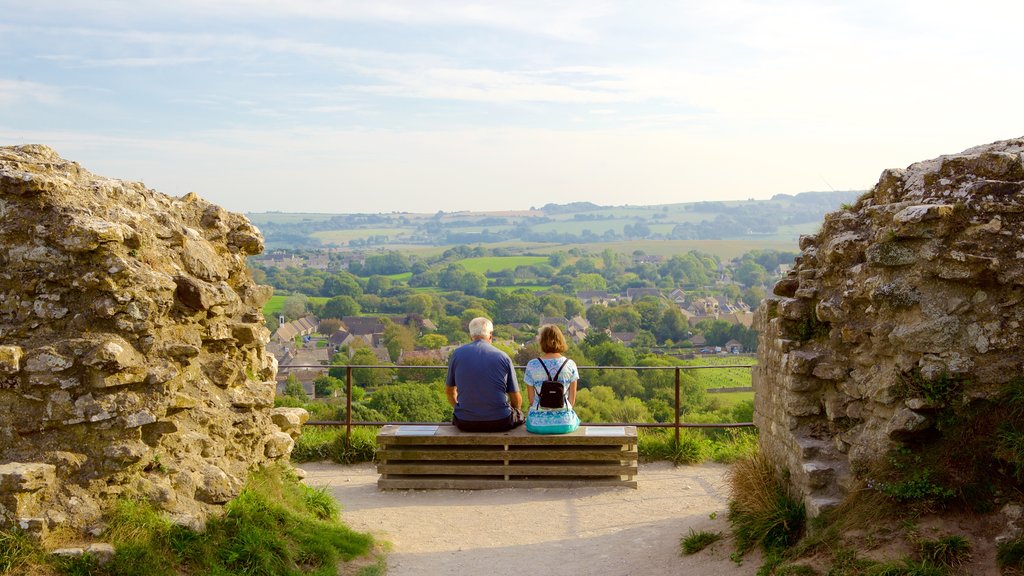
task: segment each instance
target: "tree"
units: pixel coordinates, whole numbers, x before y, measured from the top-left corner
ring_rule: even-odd
[[[604,290],[608,287],[606,281],[600,274],[594,273],[583,273],[577,275],[573,282],[573,287],[576,292],[587,291],[597,291]]]
[[[417,342],[419,346],[431,350],[435,350],[447,345],[449,340],[444,335],[435,333],[429,333],[431,334],[426,334],[420,337]]]
[[[451,420],[452,412],[452,407],[448,404],[441,387],[426,384],[410,383],[402,383],[383,387],[373,393],[366,405],[381,413],[390,421],[425,422],[443,422]]]
[[[680,341],[686,339],[690,331],[688,322],[677,307],[673,306],[664,310],[660,319],[653,331],[654,335],[658,340],[663,342],[667,340]]]
[[[322,315],[327,318],[335,318],[340,319],[346,316],[354,316],[360,314],[360,307],[357,301],[350,296],[344,295],[331,297],[324,305]]]
[[[329,336],[341,328],[342,322],[336,318],[325,318],[319,322],[318,331],[322,334]]]
[[[766,294],[764,289],[759,286],[754,286],[748,288],[742,292],[742,299],[751,309],[756,308],[765,297]]]
[[[286,380],[286,384],[282,394],[286,396],[303,400],[307,400],[307,395],[301,383],[295,374],[289,374]]]
[[[392,280],[388,277],[380,275],[372,275],[367,281],[366,288],[366,292],[379,295],[390,289],[392,285]]]
[[[408,327],[386,320],[383,336],[384,343],[387,348],[392,361],[397,362],[402,352],[414,350],[415,344],[415,333]]]
[[[317,397],[335,397],[340,393],[344,393],[345,388],[345,384],[344,380],[326,375],[318,377],[314,381],[314,389]]]
[[[306,315],[308,308],[308,298],[302,294],[294,294],[285,298],[282,306],[281,313],[287,321],[291,321],[302,317]]]
[[[764,267],[751,260],[744,260],[738,268],[733,272],[733,278],[742,284],[747,287],[758,285],[763,285],[767,280],[768,274]]]
[[[636,364],[636,358],[633,351],[621,344],[613,342],[605,342],[587,350],[588,355],[600,366],[631,366]]]
[[[341,295],[346,295],[354,297],[358,297],[363,292],[356,277],[349,273],[345,272],[340,272],[327,277],[324,281],[319,294],[326,297],[331,297]]]
[[[479,272],[466,272],[462,277],[459,283],[461,290],[467,294],[478,295],[482,295],[486,289],[487,285],[487,279],[485,275]]]

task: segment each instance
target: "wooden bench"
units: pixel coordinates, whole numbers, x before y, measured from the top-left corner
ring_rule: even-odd
[[[583,426],[568,435],[540,435],[528,433],[524,427],[501,433],[464,433],[448,423],[435,426],[385,425],[377,436],[379,489],[484,489],[514,487],[622,486],[635,488],[638,463],[636,426],[603,427]]]

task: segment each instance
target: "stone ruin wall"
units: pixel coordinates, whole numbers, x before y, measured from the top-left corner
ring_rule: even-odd
[[[817,235],[802,237],[795,267],[756,312],[755,326],[759,331],[759,364],[754,371],[755,421],[761,432],[761,449],[787,472],[812,516],[836,504],[853,485],[853,472],[867,466],[901,441],[933,427],[936,405],[907,391],[907,378],[964,378],[967,398],[992,398],[1009,379],[1021,376],[1024,310],[1024,139],[994,143],[883,173],[877,185],[852,206],[828,215]]]
[[[178,523],[201,528],[209,513],[238,493],[251,469],[287,457],[306,414],[298,409],[273,409],[276,360],[263,349],[268,337],[261,311],[272,289],[253,283],[244,259],[263,250],[262,236],[248,220],[192,195],[173,199],[136,183],[98,177],[43,146],[0,147],[0,378],[0,529],[17,526],[41,536],[56,526],[95,531],[100,528],[105,504],[118,497],[143,497],[159,505]]]

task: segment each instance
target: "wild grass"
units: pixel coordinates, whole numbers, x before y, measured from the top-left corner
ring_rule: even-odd
[[[1024,571],[1024,535],[1016,539],[1002,543],[997,549],[997,564],[1002,568],[1006,568],[1015,569],[1019,571]]]
[[[803,504],[792,497],[782,483],[768,458],[759,453],[733,463],[727,475],[727,482],[730,488],[729,519],[738,549],[741,554],[759,546],[769,552],[787,548],[795,544],[804,530],[805,512]]]
[[[193,574],[264,576],[279,575],[336,575],[340,563],[368,554],[373,544],[372,536],[350,530],[340,522],[338,505],[327,493],[307,487],[299,482],[292,472],[282,466],[275,466],[254,473],[239,496],[227,504],[223,515],[210,519],[202,533],[172,523],[148,502],[129,499],[119,500],[109,509],[108,528],[102,538],[115,546],[116,552],[112,562],[101,566],[90,555],[66,560],[45,555],[36,544],[17,534],[3,534],[0,539],[1,574],[47,574],[109,576],[171,576]]]
[[[15,574],[24,574],[28,572],[31,566],[40,564],[43,559],[43,555],[39,548],[27,534],[18,531],[0,532],[0,575]]]
[[[680,543],[682,555],[691,555],[700,551],[712,544],[720,540],[723,536],[721,532],[695,531],[691,527],[688,535],[682,538]]]
[[[757,450],[757,431],[742,429],[727,429],[723,432],[713,431],[709,432],[699,429],[681,429],[680,434],[680,442],[676,444],[673,431],[668,429],[640,429],[638,441],[638,450],[641,458],[646,461],[669,461],[676,465],[695,464],[710,461],[729,463],[747,457]]]
[[[972,554],[972,543],[964,537],[959,535],[951,535],[931,540],[923,540],[918,542],[918,550],[922,560],[931,564],[958,570],[971,560]]]
[[[291,455],[292,462],[304,462],[328,460],[345,464],[374,461],[376,453],[376,438],[379,428],[373,427],[353,427],[349,447],[345,447],[345,428],[339,427],[305,426],[297,440]]]

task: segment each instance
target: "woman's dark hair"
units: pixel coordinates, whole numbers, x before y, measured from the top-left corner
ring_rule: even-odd
[[[558,327],[554,325],[546,325],[541,327],[539,334],[539,343],[541,350],[545,353],[564,353],[568,348],[566,341],[562,333]]]

